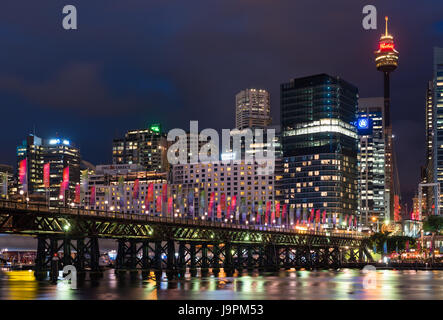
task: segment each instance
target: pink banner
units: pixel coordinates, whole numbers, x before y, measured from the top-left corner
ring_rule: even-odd
[[[137,179],[134,181],[133,190],[133,199],[138,199],[139,197],[139,179]]]
[[[81,188],[80,184],[77,184],[75,187],[75,194],[74,203],[75,203],[79,204],[80,202],[80,196]]]
[[[45,163],[47,164],[44,164],[43,170],[44,178],[43,176],[44,183],[44,187],[46,188],[50,188],[50,163]]]

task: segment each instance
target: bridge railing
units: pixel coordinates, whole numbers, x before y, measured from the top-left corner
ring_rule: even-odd
[[[233,223],[213,221],[176,217],[167,217],[118,212],[114,211],[95,210],[89,209],[70,207],[50,207],[46,204],[19,202],[7,200],[0,200],[0,208],[48,214],[84,216],[99,217],[110,219],[116,219],[134,221],[173,224],[188,226],[210,227],[249,231],[258,231],[275,232],[305,235],[331,236],[349,238],[364,238],[364,235],[356,231],[347,231],[343,230],[329,231],[307,230],[284,226],[278,227],[274,226],[254,225],[249,224],[247,225]]]

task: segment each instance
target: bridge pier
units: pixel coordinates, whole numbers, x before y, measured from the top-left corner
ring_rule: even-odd
[[[218,244],[214,244],[213,247],[213,251],[212,266],[212,271],[215,276],[219,276],[218,275],[220,272],[220,253],[221,255],[220,245]]]
[[[148,276],[149,274],[149,262],[150,258],[149,257],[149,241],[145,240],[142,243],[142,249],[141,247],[142,253],[141,263],[142,271],[142,277],[144,278]]]
[[[270,244],[265,246],[265,270],[269,272],[273,272],[278,271],[279,268],[277,258],[277,252],[276,248],[274,244]]]
[[[154,272],[156,277],[156,281],[158,281],[161,279],[162,273],[162,245],[161,241],[155,241],[154,248]]]
[[[253,256],[254,250],[252,246],[253,245],[248,245],[247,248],[247,270],[249,271],[253,271],[255,267],[254,259]]]
[[[201,246],[201,275],[205,277],[208,275],[209,268],[208,263],[208,248],[207,243],[203,243]]]
[[[237,254],[236,267],[237,271],[241,274],[243,270],[243,250],[243,246],[240,244],[238,244],[237,247]]]
[[[232,247],[231,243],[227,242],[224,246],[225,255],[224,264],[224,269],[225,273],[229,276],[232,276],[234,272],[234,268],[232,256]]]
[[[264,246],[259,246],[258,251],[258,270],[261,272],[265,270],[265,250]]]
[[[190,250],[190,273],[192,277],[195,277],[197,275],[196,256],[196,250],[195,243],[193,242],[191,242],[189,252]]]
[[[179,242],[178,255],[178,262],[177,260],[178,268],[178,277],[180,278],[184,278],[186,273],[186,246],[185,242]]]
[[[176,266],[175,247],[175,242],[172,240],[168,240],[167,243],[167,261],[166,272],[168,279],[174,279],[177,274]]]

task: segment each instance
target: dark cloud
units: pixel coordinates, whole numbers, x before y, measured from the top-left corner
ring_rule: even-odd
[[[121,81],[114,81],[114,85],[106,85],[101,66],[97,64],[87,63],[71,63],[63,68],[48,80],[40,80],[28,81],[15,75],[0,76],[0,89],[8,93],[19,95],[42,108],[46,108],[58,110],[62,109],[83,116],[92,116],[104,114],[117,116],[126,113],[134,113],[148,104],[150,100],[169,100],[169,95],[173,93],[168,84],[159,79],[139,79],[135,82],[128,79]],[[115,75],[110,72],[107,77],[111,78]],[[119,86],[115,91],[110,89],[114,86]],[[129,84],[132,88],[127,88]]]

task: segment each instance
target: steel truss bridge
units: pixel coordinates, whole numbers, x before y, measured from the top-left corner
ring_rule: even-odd
[[[373,261],[368,249],[368,242],[367,238],[357,234],[319,232],[282,228],[244,225],[169,217],[156,217],[145,215],[64,207],[49,207],[47,205],[0,200],[0,233],[18,234],[35,236],[38,240],[35,268],[36,273],[45,273],[51,270],[52,257],[62,252],[61,259],[58,263],[62,266],[74,265],[80,273],[85,271],[100,273],[99,260],[99,238],[115,239],[119,243],[116,261],[116,271],[143,271],[166,272],[170,277],[183,276],[187,269],[194,276],[199,268],[204,276],[210,269],[217,274],[222,267],[227,274],[237,271],[256,269],[274,271],[284,268],[339,268]]]

